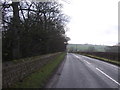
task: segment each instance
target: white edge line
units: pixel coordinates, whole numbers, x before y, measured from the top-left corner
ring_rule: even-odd
[[[107,77],[120,86],[120,83],[115,80],[108,75],[98,68],[96,68],[96,69]],[[92,64],[90,63],[85,60],[83,60],[89,64]],[[75,57],[80,58],[78,56],[74,54]]]
[[[108,75],[98,68],[96,68],[96,69],[107,77],[117,84],[120,85],[120,83],[115,80]]]
[[[120,68],[118,66],[105,62],[101,60],[99,61],[106,64],[107,64],[117,69]],[[87,57],[88,56],[83,56],[84,58],[93,59],[97,60],[98,59]]]

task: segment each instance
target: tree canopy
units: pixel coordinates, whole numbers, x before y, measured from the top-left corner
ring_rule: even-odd
[[[3,26],[2,35],[2,49],[3,61],[5,61],[22,58],[25,57],[33,56],[43,54],[58,52],[65,51],[66,49],[67,42],[69,39],[65,34],[65,27],[70,18],[64,14],[63,14],[61,9],[62,7],[62,5],[56,2],[27,2],[29,1],[13,2],[7,2],[7,1],[2,3],[2,22]]]

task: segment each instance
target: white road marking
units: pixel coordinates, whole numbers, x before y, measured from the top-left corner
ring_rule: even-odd
[[[84,60],[86,63],[90,64],[92,63],[88,63],[90,62]]]
[[[99,62],[100,62],[104,63],[110,66],[115,68],[115,70],[116,70],[120,69],[119,67],[109,63],[105,62],[101,60],[98,60],[94,58],[86,57],[88,56],[82,56],[85,58],[90,59],[94,60],[93,59]]]
[[[79,58],[77,55],[73,54],[75,57]]]
[[[111,77],[98,68],[96,68],[96,69],[108,78],[120,86],[120,83],[115,80]],[[79,57],[77,55],[73,54],[75,57],[79,59]],[[87,62],[89,61],[84,60],[86,63],[90,64],[92,63]]]
[[[117,84],[120,85],[120,83],[115,80],[108,75],[98,68],[96,68],[96,69],[107,77]]]
[[[89,61],[84,60],[87,64],[92,64],[88,62]],[[74,54],[75,57],[79,59],[80,57]]]

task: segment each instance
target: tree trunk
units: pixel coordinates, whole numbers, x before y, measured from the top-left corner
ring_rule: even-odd
[[[20,26],[20,22],[19,11],[19,7],[18,9],[19,2],[12,2],[13,14],[13,23],[14,37],[15,35],[13,42],[13,52],[12,50],[13,54],[13,59],[21,58],[20,57],[20,43],[19,40],[20,42],[19,38],[20,40],[19,35],[20,30],[19,32]]]

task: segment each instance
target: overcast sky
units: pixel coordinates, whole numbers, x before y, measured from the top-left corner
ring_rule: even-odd
[[[69,29],[69,31],[67,31],[67,36],[70,37],[71,41],[70,39],[69,43],[78,44],[84,44],[88,43],[89,44],[106,45],[113,45],[117,44],[118,40],[118,3],[120,0],[71,0],[67,0],[66,1],[70,3],[63,2],[64,1],[66,0],[63,0],[62,1],[63,5],[64,4],[63,10],[65,14],[69,15],[72,18],[67,26]]]

